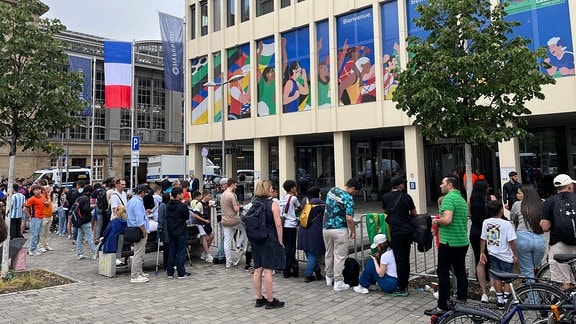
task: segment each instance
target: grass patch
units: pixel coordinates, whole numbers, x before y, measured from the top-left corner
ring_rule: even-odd
[[[74,281],[44,270],[37,269],[35,270],[16,272],[10,271],[8,277],[3,280],[0,280],[0,294],[24,291],[44,288],[72,283]]]

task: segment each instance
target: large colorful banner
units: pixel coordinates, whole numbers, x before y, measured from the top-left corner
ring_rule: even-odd
[[[184,88],[183,69],[183,19],[160,12],[159,13],[159,19],[162,42],[164,69],[164,75],[165,89],[173,91],[183,92]]]
[[[274,41],[274,37],[270,37],[257,41],[257,80],[258,84],[257,101],[257,110],[258,116],[276,115],[275,81],[275,65],[274,60],[275,56]]]
[[[93,82],[92,71],[92,65],[93,59],[82,57],[77,56],[69,55],[69,70],[72,71],[83,73],[83,80],[82,89],[79,93],[79,98],[84,101],[85,104],[84,109],[80,116],[92,116],[91,104],[92,106],[92,86]]]
[[[222,117],[222,106],[223,108],[222,91],[224,89],[221,89],[222,85],[214,86],[214,105],[213,109],[214,113],[214,122],[220,122]],[[220,52],[213,54],[213,60],[214,64],[213,69],[214,81],[217,85],[223,81],[222,74],[222,56]]]
[[[205,57],[195,58],[191,60],[191,70],[190,72],[192,80],[191,85],[192,114],[191,119],[193,125],[204,124],[208,123],[208,87],[203,86],[208,80],[208,67],[207,63],[208,59]]]
[[[532,49],[538,48],[542,46],[546,46],[548,50],[548,57],[544,60],[552,66],[541,71],[556,78],[575,75],[575,67],[571,31],[569,8],[567,0],[516,0],[508,2],[506,10],[509,14],[506,20],[514,20],[518,21],[522,24],[514,29],[514,34],[531,39],[532,43],[528,46]]]
[[[374,55],[373,16],[372,9],[369,8],[343,16],[337,18],[337,35],[338,57],[337,67],[339,79],[338,90],[338,99],[339,105],[346,105],[357,104],[365,102],[375,101],[376,96],[375,81]]]
[[[283,67],[282,84],[282,96],[283,112],[286,113],[296,112],[310,109],[310,86],[309,82],[310,60],[310,45],[309,28],[306,27],[282,34],[282,63]]]
[[[386,2],[381,5],[382,29],[383,41],[383,56],[382,60],[383,64],[383,82],[384,100],[391,100],[394,90],[398,87],[397,76],[400,71],[399,53],[400,49],[399,41],[399,34],[398,5],[397,1],[393,1],[389,2]]]
[[[318,54],[319,55],[318,60],[318,108],[329,108],[331,104],[330,67],[330,60],[329,53],[330,49],[329,42],[329,33],[328,20],[317,23],[316,27],[317,31],[316,39]]]
[[[232,120],[251,117],[251,100],[249,84],[250,86],[250,49],[248,44],[246,44],[227,50],[228,66],[228,80],[233,77],[239,75],[245,75],[242,79],[232,82],[228,84],[229,89],[228,106],[228,120]]]

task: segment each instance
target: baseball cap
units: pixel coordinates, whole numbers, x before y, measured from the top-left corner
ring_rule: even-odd
[[[394,187],[405,183],[405,180],[400,176],[395,176],[393,177],[392,178],[390,184]]]
[[[374,238],[373,242],[370,247],[373,249],[377,248],[378,245],[387,241],[387,238],[385,234],[377,234]]]
[[[555,177],[553,182],[555,187],[562,187],[567,185],[571,183],[576,183],[576,181],[574,180],[569,176],[565,174],[559,174],[559,175]]]
[[[219,182],[220,185],[226,185],[228,181],[228,178],[221,178]]]
[[[135,189],[135,193],[146,192],[148,191],[148,188],[146,184],[139,184]]]

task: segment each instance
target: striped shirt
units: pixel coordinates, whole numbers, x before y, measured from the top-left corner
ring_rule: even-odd
[[[447,244],[451,247],[461,247],[469,245],[468,232],[467,234],[468,212],[468,207],[459,190],[452,190],[445,195],[440,208],[440,215],[442,216],[444,211],[452,211],[452,219],[451,224],[440,226],[439,229],[440,244]]]
[[[22,193],[18,192],[13,194],[12,199],[12,203],[10,215],[11,218],[22,218],[24,204],[26,200],[24,195]]]

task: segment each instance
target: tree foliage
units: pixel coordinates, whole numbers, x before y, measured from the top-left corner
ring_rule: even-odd
[[[430,140],[445,137],[454,137],[464,142],[490,145],[515,137],[523,137],[525,132],[521,127],[526,125],[525,116],[532,112],[524,105],[532,99],[544,99],[541,86],[554,83],[554,79],[543,73],[540,68],[546,55],[546,48],[531,50],[527,47],[531,40],[512,36],[512,30],[520,23],[505,20],[505,6],[501,4],[491,7],[490,2],[483,0],[428,0],[428,4],[418,6],[417,10],[421,15],[414,23],[430,33],[426,38],[408,37],[407,51],[413,55],[404,71],[399,74],[399,84],[392,99],[398,103],[396,107],[415,119],[413,124],[422,126],[423,135]]]
[[[0,50],[2,58],[0,62],[0,130],[0,145],[10,145],[10,156],[16,154],[17,147],[23,150],[38,148],[51,153],[59,149],[48,142],[48,134],[62,133],[68,128],[78,125],[81,121],[77,113],[83,110],[84,102],[77,97],[82,85],[82,76],[78,73],[67,71],[68,58],[63,49],[63,44],[53,36],[65,29],[59,20],[37,19],[43,5],[36,0],[21,0],[15,5],[0,2]]]

